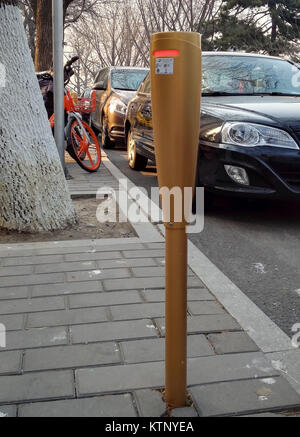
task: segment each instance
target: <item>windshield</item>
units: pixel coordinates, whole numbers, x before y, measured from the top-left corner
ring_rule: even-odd
[[[144,79],[148,72],[147,70],[114,70],[111,74],[111,84],[112,88],[116,89],[136,91]]]
[[[294,65],[285,60],[248,56],[213,55],[209,56],[203,56],[203,78],[202,91],[204,95],[251,94],[271,94],[300,95],[300,70]]]

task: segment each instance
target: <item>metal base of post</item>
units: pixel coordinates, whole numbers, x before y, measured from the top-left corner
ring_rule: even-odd
[[[185,228],[175,228],[166,227],[166,320],[165,324],[166,332],[166,341],[165,356],[166,362],[165,381],[166,387],[165,396],[165,400],[168,406],[172,408],[182,407],[186,406],[187,387],[187,238]]]

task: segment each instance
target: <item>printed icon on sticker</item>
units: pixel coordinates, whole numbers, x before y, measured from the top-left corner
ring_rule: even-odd
[[[170,75],[174,74],[174,58],[168,58],[162,57],[164,58],[156,58],[156,61],[155,74],[166,75]]]

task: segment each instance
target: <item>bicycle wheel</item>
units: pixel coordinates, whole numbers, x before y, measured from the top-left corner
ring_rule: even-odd
[[[97,138],[95,134],[91,128],[88,124],[82,121],[81,123],[83,127],[83,129],[76,119],[72,124],[70,129],[69,136],[70,142],[74,152],[74,157],[80,167],[89,172],[96,172],[100,166],[101,160],[101,153]]]

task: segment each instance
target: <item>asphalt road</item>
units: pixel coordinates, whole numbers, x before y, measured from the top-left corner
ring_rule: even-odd
[[[214,207],[205,214],[205,223],[204,230],[199,234],[190,234],[191,241],[263,311],[267,315],[285,332],[292,337],[291,327],[296,323],[300,323],[300,204],[293,204],[277,201],[268,201],[252,202],[229,199],[223,199],[217,201]],[[157,185],[155,168],[148,168],[143,172],[135,172],[128,167],[125,150],[120,149],[106,151],[112,162],[131,180],[139,187],[145,187],[150,194],[151,186]]]

